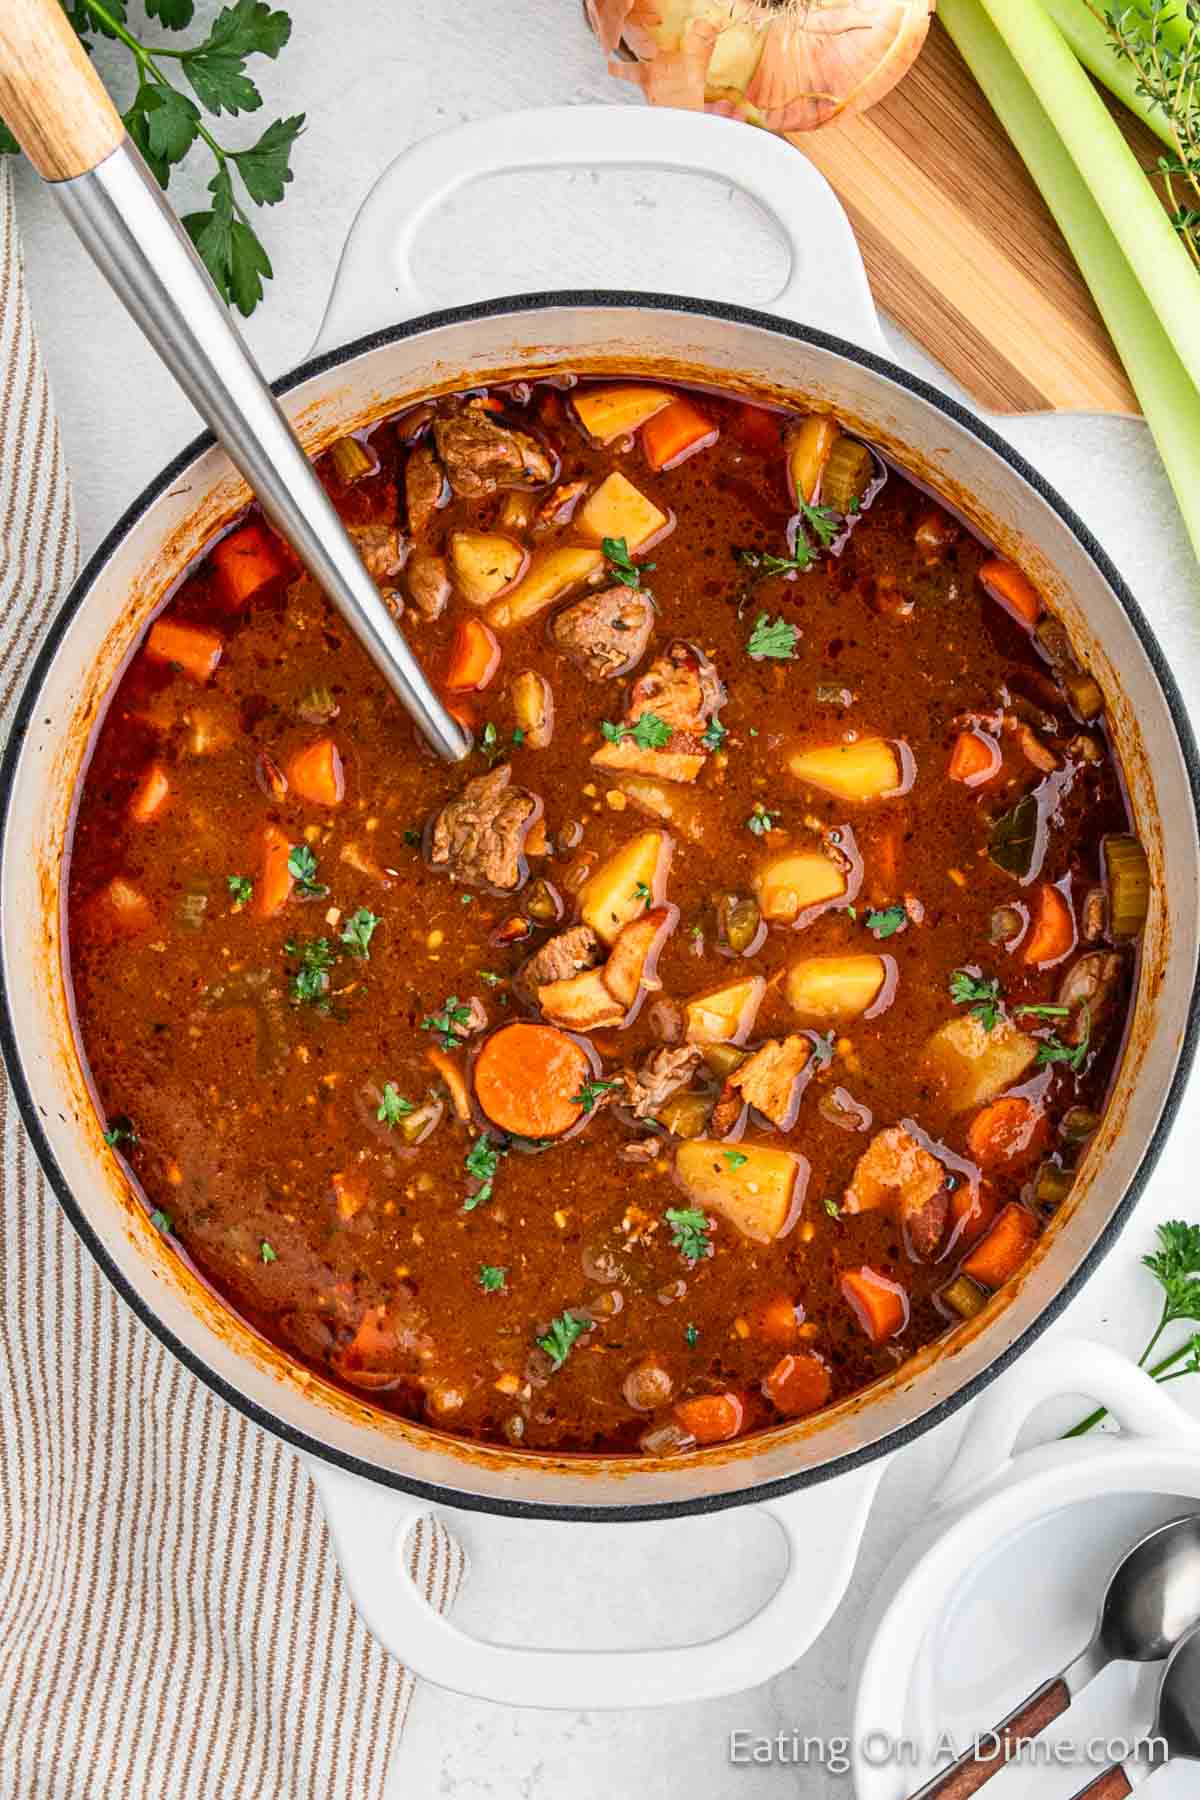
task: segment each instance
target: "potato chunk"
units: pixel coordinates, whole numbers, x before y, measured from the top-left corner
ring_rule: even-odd
[[[666,390],[649,386],[624,385],[612,387],[585,389],[574,394],[574,411],[589,435],[606,445],[635,432],[651,418],[671,404],[675,396]]]
[[[506,629],[526,622],[585,582],[602,567],[604,559],[600,550],[583,547],[555,547],[536,552],[531,559],[528,569],[517,585],[488,606],[487,617],[490,624],[499,629]]]
[[[804,1017],[821,1021],[857,1018],[872,1005],[882,990],[887,974],[887,965],[881,956],[869,954],[809,958],[792,964],[785,977],[785,991],[789,1004]]]
[[[813,787],[847,801],[863,803],[896,793],[903,784],[900,759],[893,745],[886,740],[875,738],[834,745],[794,754],[789,758],[788,767],[793,776]]]
[[[612,472],[586,501],[576,521],[580,535],[597,543],[606,538],[624,539],[629,554],[633,555],[659,535],[668,524],[668,517],[619,472]]]
[[[788,851],[763,864],[753,877],[753,886],[764,917],[773,922],[790,924],[811,907],[843,897],[848,890],[845,872],[829,857],[817,850]]]
[[[524,744],[531,749],[547,748],[552,740],[554,723],[554,706],[552,689],[544,677],[532,670],[526,670],[516,675],[511,685],[511,697],[517,726],[524,734]]]
[[[481,606],[488,604],[516,582],[528,566],[530,553],[512,539],[500,534],[459,530],[451,533],[448,546],[449,562],[455,586],[470,604]]]
[[[628,1009],[633,1007],[647,987],[662,985],[653,977],[653,968],[658,952],[678,920],[678,909],[672,905],[649,910],[623,927],[601,972],[605,985],[613,996]]]
[[[707,818],[707,807],[689,787],[629,773],[621,775],[617,783],[619,789],[637,809],[672,826],[679,835],[695,843],[703,843]]]
[[[968,1014],[954,1018],[932,1035],[925,1047],[922,1060],[925,1071],[942,1085],[949,1103],[956,1112],[982,1105],[1021,1079],[1037,1057],[1038,1042],[1002,1018],[987,1032],[980,1020]]]
[[[794,1222],[802,1204],[810,1167],[803,1155],[782,1149],[750,1144],[732,1147],[711,1139],[683,1140],[676,1149],[675,1174],[691,1200],[724,1216],[744,1237],[767,1244],[782,1235]]]
[[[625,925],[641,917],[647,907],[661,903],[672,842],[667,833],[654,830],[642,833],[628,841],[602,863],[584,883],[579,894],[580,917],[607,945],[612,946]]]
[[[752,1029],[767,985],[761,976],[751,976],[713,992],[689,1001],[685,1006],[686,1040],[694,1044],[733,1043],[743,1042]]]
[[[621,1024],[628,1009],[609,991],[599,970],[590,970],[578,975],[546,984],[537,989],[537,1000],[544,1017],[552,1023],[580,1031],[605,1028]]]

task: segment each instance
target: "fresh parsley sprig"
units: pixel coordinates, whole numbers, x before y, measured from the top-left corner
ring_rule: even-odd
[[[661,749],[668,745],[673,734],[672,726],[651,711],[646,711],[631,725],[621,723],[615,724],[607,720],[601,722],[601,733],[607,742],[618,743],[629,737],[640,749]]]
[[[754,659],[788,660],[795,658],[799,628],[781,617],[770,620],[765,612],[758,615],[747,643],[747,654]]]
[[[631,559],[626,538],[616,538],[606,537],[601,540],[601,548],[614,580],[634,590],[641,590],[641,577],[643,573],[654,569],[657,565],[653,562],[636,565]]]
[[[970,1005],[970,1015],[979,1020],[985,1031],[991,1033],[1002,1015],[1003,1003],[999,979],[976,976],[967,969],[957,969],[951,975],[949,985],[951,1000],[957,1005]]]
[[[688,1264],[692,1266],[712,1254],[711,1232],[712,1222],[702,1210],[694,1208],[676,1209],[668,1208],[664,1216],[672,1231],[672,1246],[678,1250]]]
[[[463,1202],[462,1211],[471,1212],[491,1199],[494,1187],[494,1181],[502,1158],[507,1152],[508,1146],[493,1139],[485,1131],[472,1145],[464,1159],[464,1166],[467,1172],[479,1185]]]
[[[457,995],[450,995],[444,1000],[441,1012],[425,1015],[421,1021],[420,1029],[435,1032],[442,1048],[449,1050],[461,1048],[471,1017],[471,1009],[468,1004],[460,1002]]]
[[[1200,1323],[1200,1225],[1171,1220],[1157,1227],[1158,1248],[1141,1261],[1159,1285],[1162,1299],[1158,1323],[1137,1364],[1160,1383],[1200,1372],[1200,1333],[1193,1332],[1178,1347],[1153,1364],[1151,1359],[1164,1334],[1174,1323]],[[1098,1408],[1063,1435],[1068,1438],[1084,1436],[1107,1417],[1107,1409]]]
[[[546,1333],[536,1338],[537,1345],[550,1358],[553,1372],[557,1372],[566,1361],[578,1338],[590,1329],[591,1321],[579,1318],[568,1310],[551,1321]]]

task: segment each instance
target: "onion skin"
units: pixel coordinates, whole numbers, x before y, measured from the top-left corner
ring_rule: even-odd
[[[591,24],[610,61],[610,73],[640,86],[650,103],[694,110],[705,109],[791,135],[816,129],[839,117],[867,110],[904,77],[922,48],[936,0],[586,0]],[[615,56],[620,46],[634,61]]]

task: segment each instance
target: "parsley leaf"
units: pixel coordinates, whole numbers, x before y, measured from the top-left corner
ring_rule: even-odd
[[[441,1012],[427,1015],[422,1019],[420,1028],[437,1034],[439,1042],[444,1049],[453,1050],[461,1047],[466,1032],[462,1029],[470,1024],[471,1010],[469,1005],[460,1002],[456,994],[445,998]]]
[[[649,906],[652,898],[651,889],[647,883],[640,881],[635,884],[632,897],[641,901],[644,906]]]
[[[907,913],[903,906],[896,904],[882,910],[869,909],[864,917],[864,924],[878,940],[886,939],[900,930],[907,922]]]
[[[694,1347],[699,1339],[699,1332],[694,1324],[689,1323],[685,1329],[685,1340],[689,1347]]]
[[[666,1210],[665,1218],[672,1230],[672,1246],[680,1251],[686,1262],[692,1266],[713,1252],[710,1238],[711,1222],[703,1210],[692,1208]]]
[[[605,1080],[595,1081],[585,1080],[578,1091],[571,1096],[572,1103],[581,1106],[585,1114],[590,1114],[607,1093],[620,1087],[620,1082]]]
[[[239,875],[228,875],[226,879],[232,901],[232,911],[241,911],[250,901],[253,891],[253,882],[251,878]]]
[[[642,713],[632,726],[624,724],[614,724],[606,720],[601,722],[601,732],[607,742],[618,743],[629,737],[641,749],[658,749],[666,747],[674,733],[672,727],[653,712]]]
[[[601,546],[602,552],[608,563],[612,575],[616,581],[632,589],[639,589],[641,585],[641,575],[644,570],[654,570],[656,563],[648,563],[638,566],[632,563],[626,538],[602,538]]]
[[[477,971],[479,979],[488,986],[494,987],[501,984],[506,979],[503,975],[491,970],[482,969]]]
[[[288,985],[289,997],[294,1005],[312,1005],[318,1012],[327,1013],[329,1009],[328,995],[330,983],[329,972],[336,960],[336,954],[328,939],[324,936],[304,941],[288,940],[285,944],[285,954],[299,965],[291,974]]]
[[[223,163],[207,187],[213,198],[212,208],[206,212],[195,212],[184,215],[181,221],[225,302],[236,306],[243,316],[249,316],[263,297],[263,279],[272,279],[273,269],[265,249],[235,201],[229,168]]]
[[[723,745],[728,734],[727,729],[720,721],[714,718],[710,721],[702,735],[701,741],[708,750],[719,750]]]
[[[836,535],[839,523],[839,515],[834,509],[809,502],[801,498],[798,502],[801,529],[797,539],[797,552],[802,541],[804,528],[809,528],[822,548],[828,547]]]
[[[1071,1009],[1068,1005],[1050,1004],[1021,1004],[1014,1009],[1018,1014],[1045,1018],[1064,1017],[1069,1016]]]
[[[382,919],[365,908],[358,908],[346,922],[338,940],[345,947],[346,955],[363,959],[369,958],[369,946],[373,935]]]
[[[796,653],[795,646],[800,634],[799,628],[780,617],[769,621],[765,612],[758,615],[747,643],[747,652],[754,659],[766,659],[785,660],[794,658]]]
[[[481,1185],[464,1200],[462,1211],[469,1212],[490,1200],[501,1157],[507,1153],[507,1147],[496,1142],[485,1131],[473,1144],[464,1159],[464,1166],[468,1174]]]
[[[798,537],[795,555],[786,558],[772,553],[739,548],[734,554],[742,565],[763,576],[769,576],[792,572],[805,572],[811,565],[814,556],[811,547],[803,537]]]
[[[826,1196],[823,1201],[824,1209],[829,1216],[834,1219],[840,1219],[842,1211],[841,1206],[837,1199],[831,1196]]]
[[[1041,1067],[1061,1063],[1076,1073],[1081,1069],[1090,1049],[1090,1011],[1085,1002],[1080,1013],[1083,1029],[1079,1043],[1074,1046],[1066,1044],[1053,1031],[1040,1041],[1034,1066]]]
[[[168,30],[180,30],[190,24],[194,13],[194,0],[145,0],[145,9],[148,16],[159,20]]]
[[[111,1148],[116,1148],[124,1142],[134,1146],[140,1142],[139,1135],[130,1118],[126,1115],[117,1115],[108,1121],[103,1134],[105,1143]]]
[[[781,815],[778,811],[771,812],[760,802],[755,802],[752,813],[745,821],[747,828],[754,834],[760,837],[770,833]]]
[[[749,1160],[747,1154],[736,1150],[722,1151],[723,1158],[730,1170],[735,1170],[744,1164]]]
[[[220,10],[204,42],[178,54],[180,65],[201,104],[213,114],[257,111],[263,99],[253,81],[245,73],[245,64],[250,56],[260,54],[274,60],[291,36],[291,20],[285,12],[272,10],[263,0],[235,0],[234,4]]]
[[[170,1235],[173,1231],[173,1222],[170,1216],[160,1209],[156,1209],[150,1213],[151,1224],[163,1235]]]
[[[551,1360],[553,1372],[557,1372],[564,1364],[578,1338],[590,1329],[591,1321],[577,1317],[568,1311],[551,1320],[546,1334],[536,1338],[537,1344]]]
[[[393,1082],[389,1081],[384,1084],[376,1118],[390,1129],[394,1129],[403,1118],[414,1112],[415,1108],[414,1103],[401,1095]]]
[[[478,1283],[485,1292],[494,1292],[503,1291],[506,1286],[506,1270],[502,1267],[485,1264],[479,1266]]]
[[[262,1240],[260,1244],[260,1259],[263,1264],[270,1264],[278,1261],[278,1254],[268,1240]]]
[[[167,187],[171,167],[183,159],[197,139],[200,127],[200,111],[193,101],[170,85],[154,81],[142,81],[123,119],[127,129],[148,163],[161,187]]]
[[[301,894],[310,897],[323,897],[329,890],[316,880],[318,865],[316,856],[308,845],[302,843],[291,848],[288,856],[287,867]]]
[[[966,969],[957,969],[951,975],[949,985],[951,999],[955,1005],[970,1005],[970,1015],[979,1020],[985,1031],[991,1033],[1001,1018],[1003,999],[998,978],[987,979],[973,975]]]
[[[305,116],[301,114],[273,121],[253,145],[243,150],[229,153],[250,196],[257,204],[273,205],[283,201],[285,188],[293,178],[289,164],[292,149],[304,126]]]

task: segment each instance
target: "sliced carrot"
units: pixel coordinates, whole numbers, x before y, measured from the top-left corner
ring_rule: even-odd
[[[303,799],[313,803],[332,806],[340,803],[344,796],[345,787],[341,757],[332,738],[326,737],[316,741],[295,755],[288,764],[287,773],[291,788]]]
[[[745,446],[761,454],[770,455],[778,453],[782,443],[781,416],[757,405],[743,404],[739,408],[732,426],[733,435]]]
[[[908,1295],[903,1287],[868,1266],[844,1273],[841,1280],[842,1294],[852,1308],[862,1328],[874,1344],[881,1344],[900,1334],[907,1326],[910,1310]]]
[[[976,1114],[968,1127],[967,1142],[973,1158],[984,1171],[1016,1167],[1031,1160],[1042,1151],[1048,1134],[1048,1122],[1044,1111],[1026,1096],[1008,1095],[993,1101]]]
[[[294,571],[293,560],[283,544],[262,521],[251,521],[228,535],[213,548],[209,557],[218,597],[229,610],[239,610],[268,586],[292,575]]]
[[[788,1294],[779,1294],[762,1303],[750,1311],[749,1320],[754,1335],[770,1343],[783,1346],[792,1344],[796,1341],[800,1320],[795,1301]]]
[[[983,562],[978,571],[979,579],[985,590],[1020,622],[1030,628],[1036,624],[1042,610],[1040,597],[1030,581],[1016,565],[1004,559],[993,558]]]
[[[1030,965],[1043,966],[1059,962],[1071,952],[1076,940],[1075,920],[1069,901],[1058,888],[1048,883],[1040,883],[1033,893],[1030,905],[1030,928],[1022,949],[1023,961]]]
[[[474,732],[479,722],[479,708],[469,700],[452,694],[444,696],[447,709],[450,714],[465,730]]]
[[[993,736],[973,728],[959,733],[952,751],[947,772],[950,779],[972,787],[978,786],[992,778],[1000,769],[1002,762],[1000,747]]]
[[[451,644],[445,685],[452,692],[478,691],[488,686],[500,666],[502,652],[497,637],[481,619],[467,618],[458,624]]]
[[[677,1403],[673,1409],[676,1421],[701,1445],[718,1443],[735,1437],[741,1429],[745,1410],[743,1400],[731,1391],[720,1394],[700,1396]]]
[[[582,1117],[585,1107],[577,1098],[592,1073],[591,1061],[582,1046],[564,1032],[546,1024],[518,1021],[493,1032],[482,1045],[473,1070],[476,1097],[485,1115],[500,1129],[522,1137],[537,1139],[562,1135]]]
[[[460,1063],[452,1056],[437,1047],[430,1047],[427,1053],[429,1061],[443,1081],[449,1093],[456,1116],[463,1122],[470,1122],[472,1115],[468,1088]]]
[[[276,825],[268,823],[264,828],[262,838],[261,872],[254,891],[253,909],[256,916],[262,918],[272,917],[280,911],[289,899],[295,881],[288,866],[292,846],[286,834]]]
[[[224,641],[219,634],[201,626],[178,622],[165,617],[154,621],[146,640],[146,653],[152,658],[173,665],[194,680],[201,683],[207,682],[215,672],[224,648]]]
[[[719,435],[719,429],[688,399],[680,398],[650,420],[642,427],[641,438],[644,455],[650,468],[657,471],[673,468],[688,456],[714,443]]]
[[[800,1417],[818,1410],[828,1403],[832,1390],[832,1378],[830,1370],[823,1358],[814,1351],[803,1351],[796,1354],[785,1355],[772,1369],[763,1382],[763,1393],[781,1413],[791,1417]]]
[[[951,1242],[962,1248],[976,1241],[991,1224],[996,1214],[996,1196],[991,1186],[985,1182],[976,1184],[964,1181],[959,1183],[950,1196],[950,1211],[952,1223]]]
[[[1003,1286],[1028,1258],[1040,1234],[1040,1226],[1033,1214],[1021,1204],[1012,1201],[1001,1211],[988,1234],[976,1247],[962,1265],[962,1271],[993,1292]]]
[[[367,1204],[369,1196],[363,1183],[344,1173],[339,1172],[332,1175],[331,1179],[338,1215],[344,1221],[352,1220]]]
[[[154,924],[154,913],[149,901],[134,885],[121,876],[115,876],[96,897],[96,902],[106,916],[108,924],[120,932],[133,935],[148,929]]]
[[[138,783],[128,807],[129,816],[135,823],[144,824],[151,822],[161,810],[167,801],[170,787],[169,778],[161,763],[155,762],[147,767]]]

